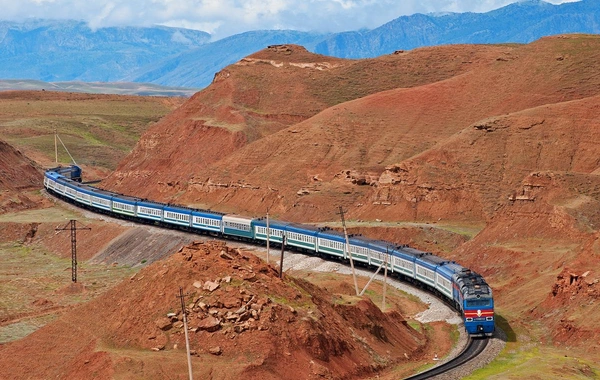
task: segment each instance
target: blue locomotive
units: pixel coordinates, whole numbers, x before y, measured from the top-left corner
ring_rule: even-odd
[[[47,170],[44,179],[44,186],[49,193],[67,200],[81,207],[135,221],[200,233],[205,233],[230,239],[258,242],[266,241],[268,235],[271,242],[280,244],[285,236],[287,246],[304,252],[347,261],[349,252],[354,262],[367,266],[386,265],[389,272],[404,280],[418,284],[441,296],[461,312],[467,332],[473,336],[492,336],[495,329],[493,292],[482,276],[455,262],[446,260],[433,254],[405,246],[359,236],[350,236],[347,248],[344,234],[334,230],[302,224],[271,220],[268,227],[264,218],[253,218],[156,202],[106,191],[81,183],[81,170],[77,165],[60,167]]]

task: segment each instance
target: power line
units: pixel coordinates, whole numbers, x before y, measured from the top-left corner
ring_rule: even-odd
[[[345,238],[346,246],[346,252],[349,258],[351,266],[354,283],[356,295],[359,295],[359,292],[355,270],[353,262],[352,253],[350,248],[349,239],[346,227],[344,215],[344,211],[342,207],[343,206],[339,206],[339,214],[341,217]]]
[[[61,231],[67,230],[71,230],[71,240],[72,262],[72,282],[77,283],[77,250],[76,243],[77,245],[76,230],[91,230],[91,228],[84,225],[83,227],[76,227],[77,220],[70,220],[64,227],[60,228],[56,228],[57,233]]]

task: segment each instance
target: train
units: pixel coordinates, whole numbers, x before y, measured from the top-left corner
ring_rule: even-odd
[[[227,239],[242,240],[262,244],[268,239],[275,244],[285,244],[286,248],[330,259],[334,258],[347,262],[351,254],[354,263],[366,266],[387,266],[388,272],[400,279],[419,285],[440,296],[461,313],[467,333],[473,337],[491,337],[495,330],[494,302],[491,288],[481,275],[453,261],[404,245],[400,245],[359,235],[350,235],[347,240],[344,233],[325,227],[270,219],[267,232],[267,221],[264,217],[256,218],[157,202],[104,190],[81,182],[82,169],[76,165],[53,167],[45,171],[44,186],[49,193],[84,208],[133,221],[204,234],[208,234]]]

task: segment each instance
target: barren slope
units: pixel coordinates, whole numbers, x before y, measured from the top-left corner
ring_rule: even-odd
[[[105,186],[126,193],[140,193],[151,198],[216,208],[225,211],[235,210],[255,214],[271,207],[283,218],[301,220],[324,220],[331,218],[338,203],[351,208],[375,202],[390,206],[377,211],[378,217],[370,209],[351,211],[363,217],[417,219],[430,217],[427,213],[420,214],[411,207],[391,205],[393,196],[381,191],[374,198],[369,187],[390,166],[423,152],[479,120],[539,106],[592,96],[600,91],[600,39],[594,36],[569,36],[543,39],[532,44],[488,47],[460,46],[421,49],[365,62],[344,63],[353,80],[359,83],[363,77],[355,71],[357,65],[388,69],[378,71],[378,78],[414,78],[419,72],[428,73],[425,83],[398,81],[415,87],[385,91],[331,107],[311,118],[282,130],[255,140],[248,138],[252,124],[240,118],[244,132],[229,133],[222,128],[208,127],[204,121],[195,126],[179,112],[171,115],[143,137],[133,153],[126,159]],[[289,70],[301,70],[297,67],[253,62],[255,78],[268,78],[270,85],[257,88],[254,107],[271,116],[280,105],[289,114],[287,107],[292,107],[307,117],[311,114],[298,104],[302,98],[304,107],[309,107],[317,97],[310,92],[288,91],[283,82],[315,77],[309,83],[325,83],[319,96],[331,93],[331,83],[325,80],[326,70],[301,69],[310,74],[292,76]],[[493,205],[481,203],[471,206],[467,214],[438,212],[433,217],[486,220]],[[217,83],[200,93],[179,111],[196,108],[202,114],[200,99],[214,93],[224,84]],[[250,89],[253,82],[244,82],[249,75],[234,82],[231,74],[224,83]],[[279,98],[285,100],[293,92],[294,98],[278,104],[265,95],[274,91],[279,84]],[[447,64],[454,68],[460,60],[460,70],[452,71],[438,62],[455,57]],[[289,57],[280,51],[267,50],[258,54],[282,54]],[[139,190],[138,185],[142,179],[151,186]],[[235,74],[239,68],[235,66],[225,69]],[[189,125],[185,132],[181,132],[180,124]],[[339,90],[354,88],[345,83]],[[264,66],[269,72],[255,72]]]
[[[189,315],[190,341],[195,378],[229,379],[234,378],[266,379],[359,378],[389,365],[420,357],[427,341],[425,337],[408,326],[397,311],[382,313],[369,299],[349,298],[333,295],[303,280],[286,279],[280,280],[271,268],[249,253],[227,247],[222,242],[192,243],[171,257],[146,267],[130,279],[97,299],[66,314],[57,321],[21,340],[0,346],[0,378],[129,378],[160,379],[186,372],[185,342],[179,300],[176,296],[179,286],[183,286]]]
[[[135,188],[141,179],[153,184],[142,190],[146,195],[166,199],[179,190],[177,184],[185,186],[191,176],[247,144],[307,119],[330,107],[343,102],[394,88],[414,87],[443,80],[465,72],[476,66],[489,55],[495,57],[507,48],[492,46],[441,47],[434,49],[421,49],[413,52],[395,54],[372,60],[350,61],[310,54],[302,47],[290,45],[270,47],[226,68],[216,75],[213,84],[190,99],[185,105],[149,130],[142,138],[130,156],[125,159],[106,183],[106,187],[124,192]]]
[[[0,213],[19,210],[36,207],[35,200],[31,200],[31,195],[27,195],[25,192],[40,188],[42,181],[42,176],[41,171],[37,165],[4,141],[0,140]]]
[[[600,321],[597,301],[600,297],[600,247],[598,243],[600,220],[600,178],[598,174],[600,151],[600,96],[540,107],[479,122],[431,150],[391,168],[382,175],[379,186],[373,190],[373,197],[382,192],[388,195],[389,201],[399,209],[413,210],[418,217],[434,219],[452,213],[467,217],[475,214],[474,208],[482,204],[489,223],[478,235],[448,256],[481,272],[494,287],[496,303],[511,317],[514,328],[541,320],[549,329],[549,335],[554,339],[576,345],[581,343],[581,337],[600,337]],[[594,345],[588,348],[598,353],[600,346]],[[373,210],[387,208],[381,205],[372,205]]]
[[[287,220],[311,221],[336,220],[337,205],[344,205],[353,220],[418,221],[487,224],[482,232],[447,256],[483,273],[496,291],[499,319],[510,332],[514,329],[526,335],[518,339],[579,345],[583,336],[600,337],[597,303],[600,274],[598,235],[600,196],[600,37],[575,35],[545,38],[532,44],[485,47],[457,46],[421,49],[369,61],[376,68],[392,66],[394,75],[409,75],[399,68],[411,57],[411,79],[419,72],[429,73],[429,80],[392,88],[332,106],[316,114],[306,111],[304,120],[273,133],[251,134],[239,132],[243,140],[236,140],[223,131],[212,146],[202,144],[204,136],[215,136],[215,128],[205,127],[193,140],[184,135],[185,152],[174,145],[165,146],[159,162],[145,146],[151,137],[147,134],[109,182],[110,188],[137,195],[142,177],[147,185],[142,194],[152,198],[261,216],[269,207],[271,214]],[[459,56],[461,69],[451,73],[439,66],[439,61],[423,60],[426,52],[437,59]],[[278,83],[278,70],[290,77],[282,65],[262,62],[246,62],[243,67],[268,67],[270,81]],[[174,122],[165,120],[155,131],[160,137],[159,127],[178,137]],[[314,83],[323,80],[322,94],[333,94],[332,84],[317,76]],[[262,94],[256,94],[255,108],[263,107]],[[343,89],[360,78],[355,71]],[[192,155],[213,155],[201,162]],[[588,352],[597,353],[600,347],[592,344]],[[314,104],[315,97],[307,97],[306,104]],[[361,60],[347,66],[367,65]],[[541,321],[545,328],[532,331]],[[272,102],[267,114],[278,108]],[[247,132],[251,123],[242,125]]]

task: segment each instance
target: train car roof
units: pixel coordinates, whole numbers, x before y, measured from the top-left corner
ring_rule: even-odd
[[[177,212],[190,213],[190,215],[193,210],[192,209],[184,206],[169,205],[165,205],[163,206],[164,210],[169,211]]]
[[[77,171],[81,171],[81,167],[77,165],[71,164],[73,165],[65,166],[59,166],[45,170],[47,171],[45,172],[67,173],[68,172]]]
[[[52,178],[57,178],[62,177],[62,175],[54,171],[46,171],[45,174],[45,176]]]
[[[122,201],[135,203],[136,202],[140,202],[141,200],[141,199],[134,197],[129,196],[121,194],[113,194],[113,201],[117,201],[121,200]]]
[[[330,239],[335,240],[345,241],[345,237],[344,233],[339,231],[328,228],[321,228],[317,233],[317,237],[322,237]]]
[[[308,224],[294,223],[290,223],[286,226],[286,230],[288,231],[300,233],[307,234],[311,236],[315,236],[320,230],[320,228],[316,226]]]
[[[463,266],[457,263],[452,261],[439,266],[437,270],[442,273],[443,273],[450,278],[457,273],[460,273],[464,268]]]
[[[404,250],[397,248],[390,250],[390,254],[397,257],[413,262],[415,261],[416,257],[416,255],[404,251]]]
[[[425,252],[418,255],[416,256],[416,260],[427,263],[431,265],[436,266],[449,262],[449,260],[440,257],[427,252]]]
[[[398,246],[395,244],[387,241],[371,239],[369,243],[369,248],[373,249],[377,249],[381,251],[382,252],[391,252]]]
[[[466,297],[471,298],[479,298],[483,295],[484,296],[492,296],[492,291],[491,289],[482,276],[472,271],[468,268],[463,268],[463,270],[455,275],[456,281],[460,287],[462,292]]]
[[[78,183],[73,183],[74,185],[78,190],[86,193],[95,194],[96,192],[93,187],[89,186],[89,185]]]
[[[390,252],[397,246],[393,243],[377,239],[373,239],[365,236],[359,235],[349,235],[349,239],[350,243],[355,245],[377,250],[381,252],[385,252],[388,251]]]
[[[144,206],[146,207],[160,209],[162,210],[164,206],[164,204],[158,202],[154,202],[147,200],[143,199],[139,199],[141,200],[138,200],[138,205]]]
[[[94,189],[93,192],[97,195],[105,196],[108,197],[112,197],[120,195],[118,194],[92,186],[89,186],[89,187]]]
[[[289,222],[273,219],[269,219],[269,228],[275,228],[286,229],[287,225],[289,225]],[[261,217],[253,220],[254,225],[263,226],[267,227],[266,226],[266,219],[265,217]]]
[[[241,215],[233,214],[225,214],[227,215],[223,215],[223,221],[233,221],[245,223],[252,222],[253,218]]]
[[[220,213],[220,212],[206,210],[200,209],[192,209],[192,215],[196,215],[205,216],[211,218],[222,219],[223,215],[225,215],[224,213]]]
[[[68,186],[72,188],[77,188],[79,183],[75,182],[70,179],[63,176],[62,176],[56,180],[58,181],[56,182],[61,182]]]
[[[375,241],[376,240],[360,235],[349,235],[349,243],[352,245],[368,248],[371,243]]]
[[[426,252],[404,245],[400,246],[398,246],[398,248],[396,250],[407,255],[414,256],[418,256]]]

